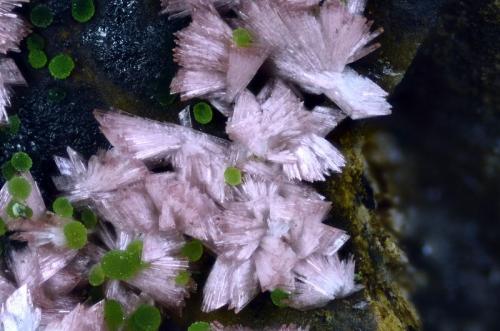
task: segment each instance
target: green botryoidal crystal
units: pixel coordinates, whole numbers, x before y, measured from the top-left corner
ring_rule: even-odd
[[[19,131],[21,126],[21,122],[19,117],[17,115],[13,115],[9,117],[9,125],[7,130],[9,134],[14,135],[16,135]]]
[[[181,250],[181,254],[186,257],[191,261],[194,262],[199,261],[203,254],[203,247],[202,243],[198,240],[193,240],[189,242],[188,242],[183,246]]]
[[[29,197],[32,191],[32,188],[30,183],[24,178],[19,176],[15,176],[8,181],[7,185],[8,191],[14,199],[25,200]]]
[[[101,261],[101,265],[106,276],[111,279],[120,280],[127,280],[135,276],[142,266],[141,261],[138,262],[136,252],[132,253],[127,251],[113,250],[107,253],[102,257]]]
[[[193,111],[194,117],[197,122],[201,124],[207,124],[211,122],[213,118],[213,111],[211,107],[208,103],[203,102],[199,102],[201,103],[197,103],[193,108]]]
[[[93,0],[72,0],[71,3],[72,17],[78,22],[83,23],[87,22],[94,16],[95,12],[95,6]]]
[[[10,161],[10,163],[15,170],[22,172],[26,172],[30,170],[33,164],[31,157],[26,153],[24,152],[16,152],[12,157]]]
[[[253,39],[251,33],[246,29],[242,28],[238,28],[234,30],[233,31],[232,38],[233,36],[233,41],[237,47],[244,48],[250,47],[253,43]]]
[[[129,317],[127,320],[126,331],[157,331],[161,324],[161,315],[159,311],[156,307],[148,305],[143,304],[138,307]]]
[[[44,5],[38,5],[32,9],[30,16],[31,21],[34,26],[42,28],[45,28],[51,25],[53,21],[53,14],[49,7],[48,7]]]
[[[37,50],[43,50],[45,47],[45,39],[40,35],[36,33],[32,33],[26,40],[28,50],[30,51]]]
[[[95,286],[99,286],[103,284],[105,280],[105,274],[100,264],[95,264],[90,270],[88,278],[90,285]]]
[[[7,181],[11,179],[15,176],[16,172],[16,170],[12,165],[10,161],[8,161],[4,163],[1,168],[1,172],[4,179]]]
[[[67,247],[74,249],[80,249],[84,247],[87,243],[87,230],[83,224],[79,222],[75,221],[71,221],[65,225],[63,230],[66,242]]]
[[[286,300],[289,299],[290,295],[289,293],[284,291],[284,290],[277,288],[279,289],[276,289],[271,292],[271,299],[274,305],[275,305],[279,307],[287,307]]]
[[[68,78],[71,74],[75,67],[75,64],[73,60],[70,55],[64,54],[60,54],[51,59],[49,66],[49,70],[52,76],[57,79],[64,79]]]
[[[238,168],[234,167],[229,167],[225,170],[224,175],[225,182],[229,185],[234,186],[236,186],[242,183],[242,174],[240,170]]]
[[[121,305],[118,301],[114,300],[106,300],[104,306],[104,319],[106,323],[107,328],[111,331],[118,331],[124,322],[125,316],[123,309]]]
[[[14,219],[23,218],[28,219],[32,217],[33,216],[33,212],[31,208],[22,202],[12,199],[7,206],[6,210],[8,216]]]
[[[210,324],[206,322],[200,321],[192,324],[191,325],[188,329],[188,331],[210,331]]]
[[[189,282],[191,278],[191,274],[187,271],[182,271],[176,276],[175,281],[175,283],[180,286],[186,286]]]
[[[68,199],[63,197],[59,197],[53,202],[52,207],[53,211],[58,215],[65,218],[71,218],[73,215],[74,209]]]
[[[28,60],[31,66],[35,69],[40,69],[46,66],[48,60],[46,55],[44,51],[35,49],[36,50],[31,50],[28,55]]]

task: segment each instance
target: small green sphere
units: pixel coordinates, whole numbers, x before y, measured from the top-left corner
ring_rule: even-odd
[[[6,235],[4,234],[6,233],[8,229],[7,230],[7,226],[4,220],[0,217],[0,236]]]
[[[211,328],[209,323],[205,322],[196,322],[192,324],[191,325],[188,329],[188,331],[210,331]]]
[[[161,324],[161,315],[159,311],[156,307],[148,305],[143,304],[138,307],[130,316],[127,321],[127,331],[157,331]]]
[[[19,117],[16,115],[14,115],[9,117],[9,133],[12,135],[16,135],[19,131],[21,126],[21,122]]]
[[[141,266],[140,261],[138,264],[136,255],[130,253],[126,251],[112,250],[104,255],[101,261],[102,268],[107,277],[118,280],[127,280],[135,276],[138,271],[140,270]]]
[[[63,230],[65,237],[67,246],[72,249],[80,249],[84,247],[87,243],[87,230],[82,223],[75,221],[71,221],[65,225]]]
[[[238,28],[234,30],[233,31],[233,41],[237,47],[246,48],[251,46],[253,42],[253,38],[251,34],[247,29],[242,28]]]
[[[63,197],[59,197],[53,202],[52,207],[54,212],[58,215],[65,218],[71,218],[73,215],[73,211],[74,211],[73,207],[68,199]]]
[[[10,162],[13,167],[18,171],[22,172],[26,172],[30,170],[32,166],[33,163],[31,158],[27,153],[23,152],[16,152],[12,157]]]
[[[8,190],[11,195],[16,199],[22,200],[26,200],[30,195],[32,190],[31,184],[25,178],[18,176],[14,177],[8,181]]]
[[[83,210],[81,214],[81,220],[87,229],[93,229],[97,224],[97,217],[96,215],[91,209],[87,208]]]
[[[95,8],[93,0],[72,0],[71,3],[72,15],[74,19],[78,22],[83,23],[87,22],[94,16],[95,12]]]
[[[203,247],[202,243],[198,240],[193,240],[189,242],[188,242],[183,246],[181,250],[181,254],[186,257],[191,261],[193,262],[197,261],[202,257],[203,253]]]
[[[6,181],[7,181],[11,179],[15,176],[16,172],[16,170],[12,165],[10,161],[8,161],[3,164],[1,169],[2,175]]]
[[[90,270],[88,278],[89,280],[90,285],[95,286],[99,286],[103,284],[105,280],[105,274],[100,264],[95,264]]]
[[[35,50],[30,51],[28,56],[28,60],[31,66],[35,69],[40,69],[44,67],[47,63],[47,57],[44,51],[35,49]]]
[[[114,300],[106,300],[104,306],[104,319],[109,330],[110,331],[115,331],[119,330],[124,321],[125,318],[123,309],[121,305],[118,301]]]
[[[238,168],[234,167],[229,167],[225,170],[224,175],[225,182],[229,185],[234,186],[236,186],[242,183],[242,174],[240,170]]]
[[[30,17],[31,19],[32,24],[37,27],[44,28],[45,28],[51,25],[53,21],[53,14],[49,7],[48,7],[44,5],[38,5],[32,9]]]
[[[194,117],[197,122],[201,124],[207,124],[211,122],[213,118],[213,112],[211,107],[208,103],[202,102],[200,102],[195,105],[193,109]]]
[[[45,47],[45,42],[44,38],[40,35],[36,33],[32,33],[27,39],[27,47],[29,51],[38,50],[43,50]]]
[[[191,274],[187,271],[182,271],[176,276],[175,281],[175,283],[180,286],[185,286],[189,283]]]
[[[33,212],[31,208],[23,203],[15,200],[13,200],[15,199],[11,200],[7,206],[7,215],[12,218],[16,219],[21,218],[29,219],[33,216]]]
[[[68,78],[71,74],[75,67],[75,64],[73,60],[70,55],[64,54],[60,54],[51,59],[49,66],[49,70],[52,76],[57,79],[64,79]]]
[[[273,290],[271,293],[271,299],[274,305],[275,305],[282,308],[287,306],[286,301],[289,297],[290,296],[288,292],[283,291],[283,290],[278,288],[278,289]]]

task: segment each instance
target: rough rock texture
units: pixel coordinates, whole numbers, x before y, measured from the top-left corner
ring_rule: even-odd
[[[90,114],[94,107],[105,108],[114,106],[133,113],[145,108],[144,116],[176,122],[178,110],[183,106],[177,102],[167,108],[169,80],[175,70],[169,56],[172,45],[172,32],[188,22],[184,20],[171,22],[164,16],[159,16],[160,6],[159,1],[115,0],[99,2],[95,18],[87,24],[77,24],[70,18],[69,3],[52,0],[46,2],[56,13],[55,23],[49,28],[38,32],[49,40],[47,51],[50,58],[63,50],[73,55],[77,65],[73,76],[66,81],[53,81],[46,68],[38,72],[28,67],[26,48],[16,59],[30,84],[30,89],[17,89],[17,94],[13,101],[13,108],[19,115],[23,124],[20,134],[14,137],[5,136],[0,139],[6,142],[0,152],[0,162],[5,161],[15,150],[24,149],[34,157],[34,174],[45,192],[54,193],[49,176],[55,174],[52,155],[64,155],[66,146],[70,145],[88,156],[96,152],[98,146],[107,146]],[[310,324],[313,330],[410,330],[419,328],[418,318],[406,297],[407,271],[408,266],[405,256],[398,247],[398,235],[394,230],[391,203],[391,193],[386,190],[387,183],[376,176],[372,176],[361,152],[363,130],[348,121],[330,138],[339,147],[348,160],[344,174],[333,176],[330,182],[318,188],[335,203],[329,224],[347,230],[353,237],[344,253],[354,253],[358,267],[359,281],[365,286],[364,290],[349,298],[333,302],[325,308],[309,312],[276,308],[267,295],[261,295],[238,315],[226,311],[204,314],[200,313],[201,295],[195,295],[188,302],[182,318],[171,316],[166,322],[166,330],[185,330],[187,325],[196,320],[217,320],[225,324],[243,324],[257,328],[284,323]],[[385,26],[387,35],[392,33],[389,28],[406,19],[395,10],[408,2],[392,0],[377,3],[371,14],[379,26]],[[199,265],[199,273],[193,274],[201,287],[214,260],[207,256]],[[224,126],[222,117],[216,115],[214,123],[202,128],[207,132],[220,135]],[[61,101],[54,101],[49,90],[55,87],[66,92],[66,97]],[[360,65],[369,68],[380,54],[376,52]],[[410,54],[399,70],[403,71],[412,59]],[[388,61],[399,59],[395,51]]]

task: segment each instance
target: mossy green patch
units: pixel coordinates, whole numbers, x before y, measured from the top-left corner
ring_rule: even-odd
[[[17,219],[21,218],[28,219],[32,217],[33,216],[33,212],[31,208],[24,203],[13,199],[9,203],[6,208],[7,214],[10,218]]]
[[[63,197],[59,197],[53,202],[52,207],[54,212],[58,215],[65,218],[71,218],[73,215],[74,209],[72,205],[68,199]]]
[[[102,268],[107,277],[118,280],[127,280],[135,276],[140,270],[142,266],[141,262],[137,260],[137,255],[128,251],[112,250],[104,255],[101,261]]]
[[[6,235],[4,234],[6,233],[8,229],[7,230],[7,226],[4,220],[0,217],[0,236]]]
[[[15,176],[16,172],[16,170],[12,165],[10,161],[7,161],[2,165],[1,170],[3,178],[7,181],[11,179]]]
[[[34,26],[42,28],[45,28],[51,25],[53,21],[53,14],[50,8],[45,5],[38,5],[32,9],[30,16],[31,21]]]
[[[181,252],[183,256],[187,257],[190,261],[194,262],[199,261],[203,254],[203,247],[202,243],[198,240],[193,240],[189,242],[188,242],[182,247]]]
[[[242,174],[240,170],[238,168],[234,167],[229,167],[225,170],[224,175],[224,179],[227,184],[232,186],[236,186],[241,184],[242,182]]]
[[[87,208],[81,212],[81,220],[87,229],[93,229],[97,224],[97,217],[96,215],[91,209]]]
[[[87,22],[94,16],[95,12],[95,6],[93,0],[72,0],[71,5],[72,15],[75,20],[81,23],[83,23]]]
[[[49,70],[52,76],[57,79],[65,79],[69,77],[75,68],[75,64],[73,60],[70,55],[64,54],[60,54],[51,59],[49,66]]]
[[[201,321],[193,323],[190,327],[189,325],[188,331],[210,331],[211,328],[209,323]]]
[[[90,269],[88,278],[90,285],[95,286],[99,286],[103,284],[105,280],[105,274],[100,264],[96,264]]]

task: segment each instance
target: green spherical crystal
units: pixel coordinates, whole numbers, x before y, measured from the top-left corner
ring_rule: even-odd
[[[161,324],[161,315],[159,311],[156,307],[148,305],[143,304],[136,309],[130,316],[127,321],[127,331],[157,331]]]
[[[8,229],[7,230],[7,226],[4,220],[0,217],[0,236],[6,235],[4,234],[6,233]]]
[[[73,60],[70,55],[64,54],[59,54],[52,59],[49,64],[49,70],[52,76],[57,79],[65,79],[69,77],[74,69],[75,68],[75,64]]]
[[[93,0],[72,0],[71,3],[72,15],[75,20],[81,23],[83,23],[87,22],[94,16],[95,12],[95,8]]]
[[[90,285],[95,286],[99,286],[103,284],[105,280],[105,274],[100,264],[95,264],[90,270],[88,278],[89,280]]]
[[[73,207],[68,199],[63,197],[59,197],[53,202],[52,207],[53,211],[58,215],[62,217],[68,218],[72,218],[74,210]]]
[[[25,178],[17,176],[14,177],[8,181],[8,190],[11,195],[16,199],[22,200],[26,200],[30,195],[32,190],[31,184]]]
[[[213,112],[211,107],[208,103],[202,102],[200,102],[195,105],[193,109],[194,117],[197,122],[201,124],[207,124],[211,122],[213,117]]]
[[[30,51],[28,56],[28,60],[31,66],[35,69],[40,69],[44,67],[47,63],[47,57],[44,51],[35,49],[35,50]]]
[[[30,51],[37,50],[43,50],[45,47],[45,42],[44,38],[40,35],[36,33],[32,33],[26,40],[28,50]]]
[[[86,245],[87,241],[87,230],[83,224],[79,222],[75,221],[71,221],[65,225],[63,230],[65,237],[67,246],[72,249],[81,249]]]
[[[24,152],[16,152],[12,157],[10,162],[14,169],[21,172],[26,172],[30,170],[33,164],[31,157],[26,153]]]
[[[286,301],[289,297],[290,296],[288,292],[283,291],[283,290],[278,288],[278,289],[273,290],[271,293],[271,299],[274,305],[278,306],[279,307],[285,307],[287,306]]]
[[[224,174],[224,176],[225,182],[229,185],[234,186],[238,185],[242,183],[242,174],[240,170],[238,168],[234,167],[229,167],[225,170]]]
[[[242,28],[238,28],[234,30],[233,31],[233,36],[232,34],[233,40],[234,42],[237,47],[246,48],[251,46],[253,42],[253,39],[251,33],[246,29]]]
[[[205,322],[196,322],[192,324],[191,325],[188,329],[188,331],[210,331],[211,328],[209,323]]]
[[[182,271],[176,276],[175,281],[175,283],[180,286],[185,286],[189,283],[191,274],[187,271]]]
[[[199,260],[202,257],[203,253],[203,247],[202,243],[198,240],[193,240],[189,242],[188,242],[183,246],[181,250],[181,254],[189,259],[189,260],[194,262]]]
[[[87,229],[93,229],[97,224],[97,217],[96,215],[91,209],[87,208],[83,210],[81,214],[81,220]]]
[[[33,212],[31,208],[25,204],[16,200],[12,199],[7,206],[7,215],[12,218],[16,219],[21,218],[29,219],[33,216]]]
[[[15,176],[16,172],[16,170],[12,165],[10,161],[8,161],[4,163],[1,168],[2,175],[6,181],[10,180],[11,179]]]
[[[121,280],[127,280],[135,276],[141,267],[141,263],[137,261],[137,256],[134,254],[127,251],[112,250],[104,255],[101,260],[101,264],[104,272],[106,276],[112,279]]]
[[[32,9],[30,16],[31,21],[34,26],[42,28],[45,28],[51,25],[53,21],[53,14],[52,12],[47,6],[43,5],[38,5]]]
[[[106,300],[104,306],[104,319],[106,323],[107,328],[111,331],[115,331],[119,330],[124,321],[125,318],[123,309],[121,305],[118,301],[114,300]]]

